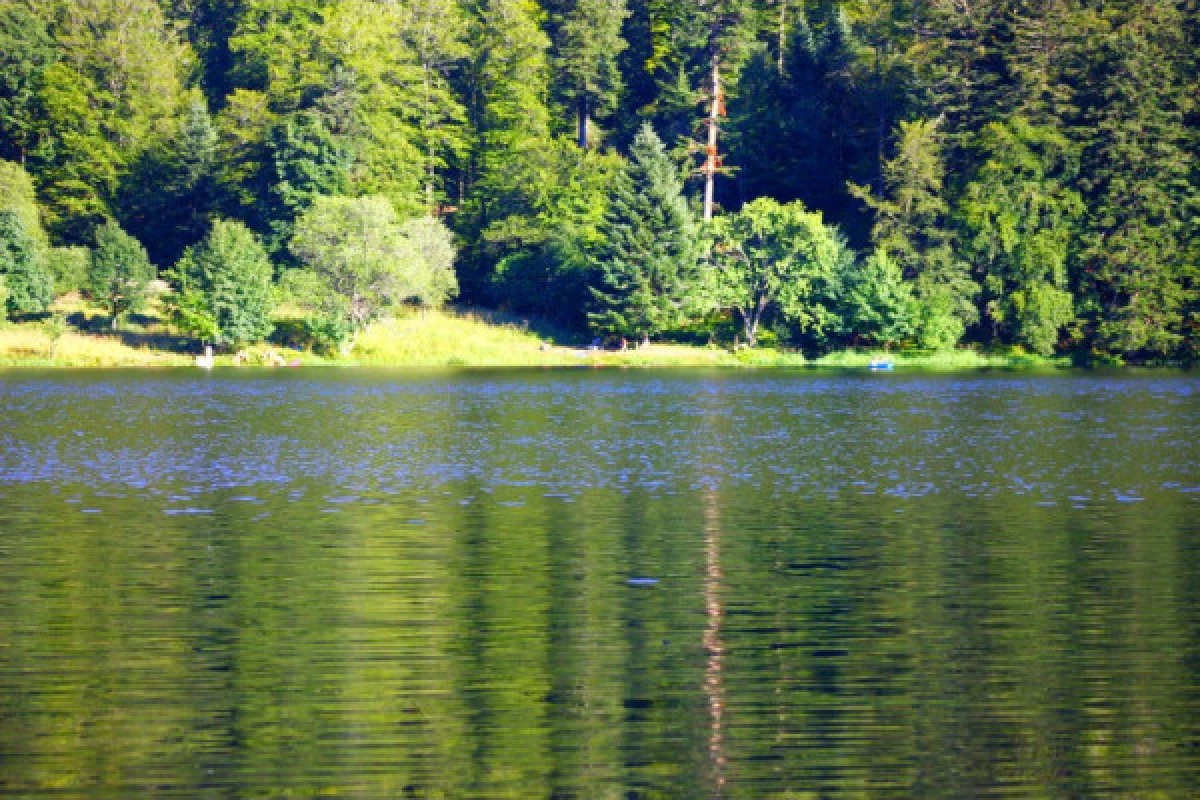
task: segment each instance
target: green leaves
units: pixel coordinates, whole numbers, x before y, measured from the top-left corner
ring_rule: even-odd
[[[87,274],[86,289],[91,299],[109,311],[112,326],[115,330],[121,314],[140,308],[144,302],[147,285],[155,276],[155,271],[143,246],[134,238],[121,229],[117,223],[111,221],[97,229],[95,246]]]
[[[769,312],[776,311],[786,322],[819,335],[836,325],[838,317],[831,302],[836,293],[839,267],[844,257],[844,243],[834,230],[825,225],[819,212],[808,212],[799,202],[783,205],[765,197],[747,204],[738,214],[718,218],[714,225],[715,239],[710,290],[716,307],[734,310],[743,321],[746,340],[751,347],[755,344],[761,324]]]
[[[297,259],[317,276],[324,285],[327,306],[361,329],[388,307],[411,301],[437,306],[455,294],[457,286],[453,274],[453,250],[448,234],[437,221],[400,224],[390,203],[383,197],[345,198],[322,198],[298,220],[290,248]]]
[[[9,313],[39,313],[46,310],[53,299],[53,279],[45,264],[43,253],[18,211],[0,210],[0,277],[4,279],[6,308]]]
[[[204,240],[186,251],[171,276],[179,292],[173,310],[173,319],[178,327],[196,337],[223,346],[250,343],[264,339],[271,331],[270,313],[273,299],[272,285],[273,267],[260,240],[241,223],[217,219]]]

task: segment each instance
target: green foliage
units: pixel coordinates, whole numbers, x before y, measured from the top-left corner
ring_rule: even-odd
[[[270,232],[269,241],[274,252],[281,251],[291,236],[296,218],[312,206],[317,197],[339,195],[348,189],[348,172],[354,158],[342,139],[331,132],[324,117],[314,112],[302,112],[290,116],[279,122],[272,131],[268,142],[269,160],[267,179],[269,187],[265,205],[265,214]]]
[[[33,181],[27,171],[19,164],[0,160],[0,210],[12,211],[19,217],[25,230],[34,240],[37,247],[44,248],[48,246],[47,238],[42,226],[39,207]]]
[[[901,269],[884,251],[879,250],[860,263],[846,282],[845,293],[842,302],[846,313],[845,329],[882,345],[886,348],[906,340],[915,333],[920,319],[920,308],[914,295],[912,284],[905,280]]]
[[[8,210],[0,210],[0,276],[4,276],[6,291],[6,307],[9,313],[41,313],[48,308],[53,299],[53,279],[45,264],[43,253],[19,212]]]
[[[91,257],[90,249],[83,247],[56,247],[49,250],[47,256],[47,266],[53,278],[55,296],[59,296],[80,290],[85,286]]]
[[[179,328],[201,339],[223,347],[259,342],[271,332],[270,312],[273,298],[272,285],[273,267],[260,240],[241,223],[217,219],[203,242],[187,249],[171,275],[178,293],[177,308],[174,318]]]
[[[348,320],[357,330],[362,328],[386,309],[411,300],[437,306],[456,292],[452,269],[453,251],[446,232],[437,230],[442,226],[434,221],[401,225],[391,204],[383,197],[359,198],[318,198],[311,209],[298,221],[290,247],[294,256],[321,280],[325,287],[324,310]]]
[[[616,186],[603,229],[604,243],[595,250],[594,311],[588,314],[591,325],[597,331],[639,337],[657,335],[681,324],[687,316],[689,291],[695,279],[703,245],[698,227],[683,195],[680,174],[653,129],[647,124],[634,140],[628,169]]]
[[[124,225],[131,233],[146,243],[152,261],[161,265],[174,264],[186,247],[196,242],[204,235],[216,202],[216,175],[217,133],[203,100],[194,96],[173,135],[150,148],[137,160],[124,180],[120,198]]]
[[[845,245],[835,230],[825,225],[820,212],[809,212],[798,202],[782,205],[764,197],[746,205],[738,214],[720,218],[714,223],[715,241],[709,291],[715,307],[734,310],[743,321],[746,343],[755,345],[760,326],[769,313],[776,312],[784,321],[813,336],[821,337],[837,327],[838,317],[834,303],[838,290],[838,271],[844,257]]]
[[[97,229],[95,246],[87,273],[86,288],[89,297],[109,313],[112,327],[116,328],[121,314],[139,309],[145,302],[147,285],[155,276],[155,271],[144,248],[137,239],[127,233],[115,222],[111,221]]]
[[[663,297],[710,298],[705,286],[611,253],[633,247],[608,221],[627,192],[622,156],[650,121],[683,174],[683,194],[696,206],[715,73],[720,77],[717,207],[728,214],[761,198],[803,203],[876,256],[853,264],[846,246],[820,291],[774,321],[784,343],[808,348],[861,339],[949,347],[961,341],[1045,353],[1066,349],[1133,362],[1200,355],[1200,28],[1194,2],[1038,0],[1034,2],[708,0],[0,0],[0,210],[14,211],[61,292],[78,284],[79,251],[50,248],[93,243],[97,228],[113,218],[147,245],[152,262],[166,266],[203,238],[214,218],[238,220],[263,237],[282,274],[290,272],[295,223],[322,197],[384,196],[400,219],[437,216],[451,224],[463,253],[453,275],[465,301],[549,317],[579,330],[609,307],[592,294],[639,299],[599,326],[660,329],[683,310]],[[400,239],[442,263],[449,240],[439,228],[415,227]],[[449,271],[439,268],[407,300],[436,303],[453,289]],[[908,289],[918,310],[901,313]]]
[[[1042,355],[1051,355],[1058,341],[1060,330],[1073,322],[1072,299],[1068,290],[1067,260],[1074,230],[1084,210],[1080,195],[1068,187],[1078,168],[1071,144],[1058,132],[1033,126],[1017,116],[1007,122],[990,124],[981,135],[981,148],[986,159],[964,192],[960,205],[968,251],[974,257],[978,272],[984,276],[985,313],[997,333]]]
[[[950,206],[945,196],[945,168],[942,156],[942,139],[937,121],[900,122],[897,154],[883,165],[886,196],[878,197],[865,186],[852,186],[852,192],[874,211],[876,219],[872,237],[877,247],[884,251],[902,267],[906,278],[914,280],[918,299],[924,308],[920,336],[923,346],[942,348],[953,346],[979,315],[974,300],[979,288],[969,275],[966,265],[959,256],[956,232],[949,222]]]
[[[623,23],[628,13],[625,0],[556,0],[550,4],[554,10],[552,62],[556,75],[554,88],[568,114],[576,118],[576,137],[580,147],[587,149],[596,139],[592,126],[593,117],[610,115],[616,110],[623,82],[619,67],[619,59],[626,45],[621,33]]]
[[[24,3],[9,2],[0,5],[0,158],[21,161],[37,146],[39,125],[37,101],[44,79],[45,71],[56,58],[54,43],[47,26],[47,20]]]
[[[36,169],[51,231],[70,243],[83,244],[91,239],[94,228],[113,213],[118,186],[127,168],[145,149],[169,131],[185,99],[184,79],[191,69],[191,52],[168,23],[157,0],[93,0],[84,4],[70,0],[48,0],[46,7],[59,57],[41,76],[38,97],[38,146],[29,161]]]

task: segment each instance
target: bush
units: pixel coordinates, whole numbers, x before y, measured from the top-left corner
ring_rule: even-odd
[[[281,346],[296,349],[307,350],[323,356],[336,356],[352,334],[351,328],[338,317],[315,314],[304,318],[292,318],[276,320],[274,324],[274,331],[270,338],[272,342]]]

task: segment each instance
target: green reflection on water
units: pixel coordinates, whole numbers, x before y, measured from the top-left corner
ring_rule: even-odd
[[[1195,498],[1185,493],[1149,493],[1141,504],[1043,507],[1010,495],[975,497],[946,492],[916,499],[850,492],[817,498],[718,477],[712,463],[691,461],[677,491],[601,486],[553,497],[537,486],[493,485],[479,476],[331,499],[326,482],[295,480],[284,488],[212,489],[189,501],[205,514],[164,514],[188,504],[126,488],[35,483],[4,486],[0,510],[0,791],[5,796],[110,797],[926,797],[1189,797],[1200,782],[1200,556]],[[688,424],[719,437],[745,424],[718,403]],[[445,413],[486,427],[487,404]],[[879,449],[854,447],[838,457],[867,462]],[[1086,461],[1088,443],[1054,458]]]

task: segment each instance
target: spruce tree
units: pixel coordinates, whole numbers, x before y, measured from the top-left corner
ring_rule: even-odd
[[[1179,12],[1171,3],[1134,2],[1110,12],[1111,30],[1102,30],[1094,44],[1092,91],[1084,100],[1088,134],[1085,144],[1083,188],[1090,214],[1082,239],[1080,280],[1089,332],[1099,350],[1129,355],[1171,355],[1184,346],[1185,312],[1197,292],[1187,245],[1191,213],[1196,208],[1197,196],[1186,146],[1189,138],[1184,115],[1193,101],[1182,64],[1185,41]]]
[[[680,174],[653,128],[646,124],[633,142],[628,170],[615,191],[606,221],[607,241],[594,258],[597,278],[593,287],[594,309],[589,315],[590,324],[598,332],[645,338],[678,326],[686,317],[688,293],[696,274],[702,246],[697,225],[683,195]]]
[[[271,332],[271,287],[273,268],[260,239],[241,223],[217,219],[204,240],[186,251],[171,275],[177,287],[179,300],[177,319],[186,322],[191,331],[220,345],[235,345],[259,341]]]
[[[553,27],[552,64],[556,73],[555,89],[569,113],[576,117],[576,140],[582,149],[587,149],[595,140],[592,124],[596,116],[606,116],[615,111],[622,87],[619,59],[625,47],[622,26],[628,14],[625,0],[554,0],[551,4]]]
[[[41,251],[19,212],[11,210],[0,210],[0,275],[7,289],[6,304],[10,313],[39,313],[45,311],[53,299],[53,279],[46,265]]]

